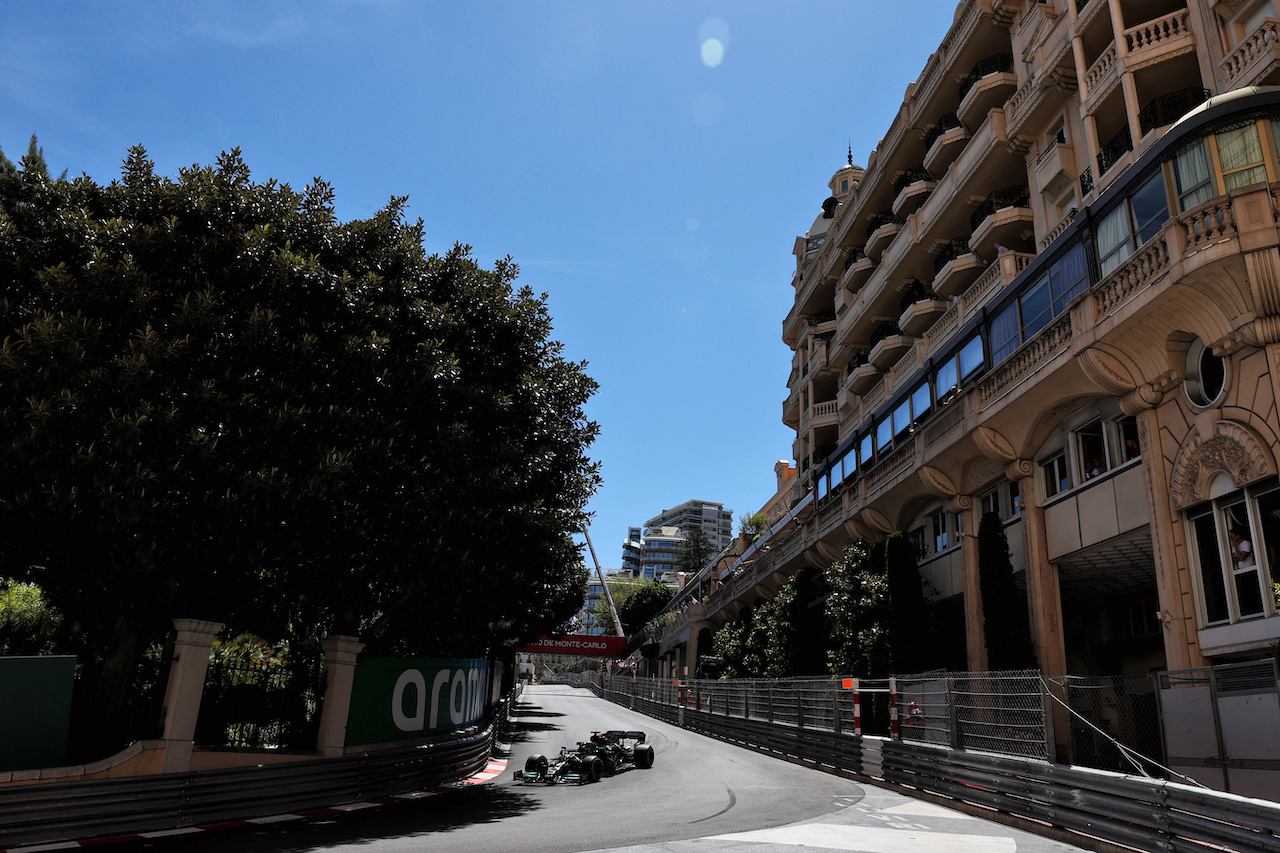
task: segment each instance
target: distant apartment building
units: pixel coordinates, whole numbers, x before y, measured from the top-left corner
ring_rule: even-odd
[[[643,540],[642,527],[629,527],[627,537],[623,543],[622,549],[621,572],[630,574],[634,577],[638,577],[642,574],[643,560]]]
[[[711,545],[713,551],[718,551],[727,546],[733,537],[733,511],[725,509],[723,504],[704,501],[690,500],[663,512],[645,522],[645,528],[675,527],[682,531],[696,528],[701,530]]]

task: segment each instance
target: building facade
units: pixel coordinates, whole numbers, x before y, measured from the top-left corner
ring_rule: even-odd
[[[794,303],[781,329],[794,354],[782,419],[794,429],[798,470],[788,518],[705,604],[698,618],[717,625],[804,565],[827,566],[852,542],[904,531],[917,543],[922,581],[952,630],[958,668],[987,669],[975,532],[986,511],[1000,515],[1029,605],[1039,664],[1047,676],[1145,673],[1269,656],[1280,637],[1280,484],[1276,460],[1280,447],[1280,96],[1280,23],[1272,0],[965,0],[864,169],[849,162],[836,172],[813,226],[795,241]],[[701,624],[668,630],[661,653],[676,661]]]
[[[664,510],[658,515],[644,522],[646,530],[655,528],[672,527],[685,531],[696,528],[701,530],[712,547],[712,551],[719,551],[729,544],[733,537],[733,510],[725,509],[723,504],[697,500],[689,500],[671,509]]]

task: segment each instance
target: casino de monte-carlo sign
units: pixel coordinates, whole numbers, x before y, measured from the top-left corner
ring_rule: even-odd
[[[489,685],[488,662],[484,659],[428,659],[368,658],[360,661],[355,670],[345,743],[349,746],[384,743],[417,739],[458,729],[478,722],[484,717]]]
[[[622,637],[583,635],[555,635],[550,637],[544,637],[535,643],[518,648],[516,652],[534,654],[554,654],[616,658],[624,655],[627,639]]]

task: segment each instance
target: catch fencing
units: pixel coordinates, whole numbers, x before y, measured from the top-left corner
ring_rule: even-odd
[[[873,780],[910,793],[1094,849],[1276,853],[1280,848],[1280,804],[1154,778],[1053,763],[1039,756],[1051,742],[1052,692],[1040,686],[1038,673],[930,674],[889,680],[890,736],[871,735],[862,729],[862,698],[879,695],[881,684],[864,685],[853,679],[792,679],[744,682],[679,681],[586,675],[577,680],[608,700],[682,727],[834,773]],[[913,701],[919,722],[910,722]]]

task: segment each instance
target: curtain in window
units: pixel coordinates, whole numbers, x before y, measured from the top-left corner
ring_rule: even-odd
[[[1055,315],[1060,314],[1071,300],[1089,286],[1086,257],[1083,244],[1077,244],[1060,259],[1050,270],[1051,289],[1053,294],[1053,311]]]
[[[1213,197],[1214,191],[1208,159],[1203,140],[1194,146],[1178,154],[1173,161],[1180,207],[1184,211]]]
[[[1224,174],[1224,183],[1228,190],[1260,182],[1266,180],[1261,143],[1255,124],[1251,123],[1243,127],[1216,134],[1219,156]]]
[[[1128,256],[1132,250],[1129,214],[1127,206],[1122,204],[1099,223],[1097,237],[1100,272],[1104,276],[1119,266]]]
[[[993,363],[998,363],[1013,352],[1021,344],[1020,327],[1017,311],[1017,305],[1013,304],[992,321],[990,337],[992,349],[992,357]]]

